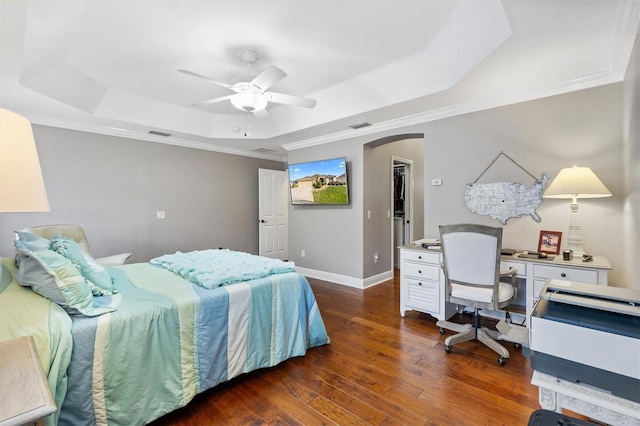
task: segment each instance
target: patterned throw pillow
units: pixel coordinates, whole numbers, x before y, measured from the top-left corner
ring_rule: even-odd
[[[34,251],[18,248],[19,266],[15,278],[20,285],[31,287],[35,292],[59,305],[71,314],[79,314],[87,316],[96,316],[115,310],[111,308],[95,307],[93,295],[86,280],[71,262],[63,256],[51,250],[40,250]]]
[[[93,258],[89,254],[85,252],[75,240],[58,236],[54,236],[51,241],[50,249],[70,260],[73,264],[87,280],[94,296],[110,296],[119,292],[118,291],[112,280],[111,276],[108,271]]]

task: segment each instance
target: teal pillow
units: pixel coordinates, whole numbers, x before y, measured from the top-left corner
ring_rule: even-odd
[[[95,308],[93,295],[86,280],[68,259],[51,250],[44,250],[32,251],[20,248],[17,253],[21,263],[15,277],[19,285],[31,287],[35,292],[59,305],[71,314],[79,314],[87,316],[96,316],[115,310],[111,308]]]
[[[96,260],[83,250],[75,240],[58,236],[54,236],[51,241],[50,249],[70,260],[73,264],[87,280],[94,296],[109,296],[119,293],[108,271],[101,265]]]

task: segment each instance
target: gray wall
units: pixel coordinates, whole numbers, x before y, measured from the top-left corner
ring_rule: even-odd
[[[289,152],[289,163],[343,156],[347,158],[351,205],[347,206],[289,206],[290,257],[301,267],[360,280],[376,275],[388,265],[371,266],[373,250],[385,251],[387,227],[365,225],[366,210],[374,213],[388,204],[388,191],[374,191],[375,185],[365,184],[366,145],[384,138],[404,134],[424,134],[424,234],[414,237],[436,237],[438,224],[466,221],[499,225],[497,221],[468,212],[463,201],[465,185],[476,179],[502,149],[534,175],[547,171],[553,178],[560,169],[575,164],[591,167],[613,194],[613,198],[581,200],[580,214],[586,251],[607,256],[613,265],[610,284],[639,289],[640,188],[639,73],[640,56],[637,42],[624,82],[373,134]],[[258,249],[257,200],[257,168],[285,169],[283,163],[41,126],[33,126],[52,210],[48,213],[3,214],[0,220],[0,255],[13,255],[12,230],[45,223],[77,223],[85,226],[96,257],[131,250],[137,262],[165,253],[222,246],[255,253]],[[546,199],[537,210],[543,220],[540,224],[527,217],[510,219],[505,227],[504,244],[516,248],[536,248],[541,229],[568,232],[569,201]],[[503,158],[490,169],[481,181],[510,180],[531,184],[532,179]],[[156,210],[166,210],[167,220],[156,220]],[[430,186],[432,178],[442,178],[444,186]]]
[[[636,283],[635,287],[639,289],[640,273],[640,262],[638,262],[638,253],[640,253],[640,35],[638,35],[626,74],[623,86],[623,134],[624,182],[623,195],[624,203],[621,217],[623,224],[622,242],[623,272],[626,283]]]
[[[363,231],[362,226],[363,216],[363,150],[360,144],[339,142],[327,144],[290,152],[288,156],[289,164],[346,156],[350,204],[346,206],[304,206],[298,205],[289,207],[289,258],[301,267],[361,279],[363,275],[362,263],[363,251]],[[306,253],[306,258],[300,257],[303,249]]]
[[[486,223],[497,227],[501,222],[470,212],[464,205],[465,185],[474,181],[502,150],[537,177],[544,171],[554,177],[561,169],[575,164],[591,167],[614,195],[609,198],[580,200],[580,212],[585,248],[588,252],[607,256],[613,265],[609,280],[612,285],[639,288],[638,276],[624,273],[629,267],[625,262],[622,234],[629,231],[637,232],[637,211],[630,213],[633,230],[625,223],[625,174],[637,174],[637,160],[627,160],[623,143],[623,115],[629,113],[626,106],[623,114],[623,87],[620,83],[522,103],[354,138],[321,146],[294,150],[289,153],[289,161],[331,157],[347,153],[351,162],[351,171],[359,171],[366,164],[362,153],[366,144],[382,138],[400,134],[421,133],[425,135],[424,158],[424,237],[436,237],[438,224],[461,222]],[[352,238],[346,239],[328,232],[317,232],[313,238],[314,254],[321,256],[329,251],[340,260],[340,269],[329,262],[307,255],[307,259],[295,259],[299,266],[366,279],[368,274],[377,272],[365,267],[369,259],[370,246],[363,250],[362,241],[377,241],[379,229],[364,226],[366,210],[373,206],[386,204],[388,195],[365,190],[364,180],[352,179],[351,191],[354,202],[347,211],[290,209],[290,247],[303,247],[298,239],[309,236],[302,231],[312,216],[314,223],[340,223],[340,229],[348,229]],[[527,216],[508,220],[504,230],[504,244],[513,248],[536,249],[540,230],[557,230],[567,234],[569,217],[569,200],[545,199],[537,210],[543,221],[539,223]],[[479,182],[511,180],[531,185],[533,179],[502,156]],[[443,186],[430,186],[433,178],[443,179]],[[626,139],[635,147],[637,159],[637,135]],[[637,239],[632,236],[633,242],[637,248]],[[637,195],[637,184],[633,184]]]
[[[445,184],[440,187],[426,187],[425,198],[430,202],[424,226],[428,235],[437,235],[437,225],[460,222],[473,222],[497,226],[501,223],[486,216],[476,215],[467,209],[464,201],[465,185],[476,180],[502,150],[536,177],[546,171],[553,179],[562,168],[570,167],[574,164],[591,167],[614,195],[609,198],[579,200],[580,206],[579,214],[586,253],[608,256],[614,268],[610,276],[612,283],[620,284],[622,280],[621,244],[622,224],[617,212],[621,212],[623,203],[622,190],[622,84],[615,84],[440,120],[429,124],[426,131],[425,162],[428,180],[433,177],[442,177]],[[543,220],[538,224],[529,215],[509,220],[504,228],[503,245],[507,247],[536,250],[540,230],[562,231],[564,248],[568,229],[570,200],[544,199],[537,211]],[[508,160],[501,157],[478,182],[512,181],[531,184],[534,180]]]
[[[258,254],[258,168],[284,170],[284,163],[96,134],[35,125],[34,132],[51,209],[50,213],[3,213],[0,222],[0,255],[13,256],[13,230],[40,224],[68,223],[82,225],[86,232],[94,255],[98,257],[123,252],[133,252],[133,261],[146,261],[161,254],[209,248],[225,247]],[[166,220],[156,220],[156,211],[166,211]]]
[[[414,239],[421,238],[424,233],[424,141],[422,137],[418,139],[404,139],[377,146],[376,141],[364,146],[364,181],[365,217],[363,227],[364,238],[363,243],[363,259],[364,277],[370,277],[393,270],[392,263],[392,234],[391,230],[393,221],[392,190],[392,156],[412,161],[411,170],[414,197],[413,202],[413,214],[410,219],[413,225]],[[377,251],[379,259],[378,263],[374,263],[374,255]],[[366,211],[372,211],[371,219],[367,219]],[[390,209],[392,217],[388,218],[387,213]]]

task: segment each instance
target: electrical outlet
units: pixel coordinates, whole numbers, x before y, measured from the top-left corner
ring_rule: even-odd
[[[375,252],[373,258],[374,264],[376,264],[378,262],[379,258],[378,252]]]
[[[306,253],[305,250],[301,250],[301,257],[304,258],[306,257]]]
[[[442,179],[438,178],[434,178],[436,179],[432,179],[431,183],[433,187],[434,186],[441,186],[442,184]]]

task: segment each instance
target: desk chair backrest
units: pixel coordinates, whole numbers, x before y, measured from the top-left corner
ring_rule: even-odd
[[[499,309],[504,306],[508,305],[508,301],[500,302],[499,297],[500,266],[500,257],[502,241],[502,228],[473,224],[458,224],[454,225],[439,226],[442,248],[443,264],[446,286],[445,299],[450,302],[482,309]]]

